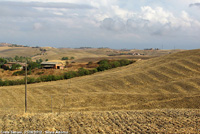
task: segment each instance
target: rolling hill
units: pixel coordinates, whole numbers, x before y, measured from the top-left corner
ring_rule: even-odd
[[[184,51],[182,50],[151,50],[147,51],[143,50],[131,50],[127,52],[135,53],[133,52],[141,53],[145,53],[145,56],[123,55],[113,56],[109,56],[107,55],[113,54],[128,53],[125,51],[112,49],[106,48],[97,48],[81,49],[63,48],[43,47],[11,47],[4,45],[1,46],[1,42],[0,44],[0,57],[11,57],[20,56],[27,57],[31,57],[33,61],[34,61],[41,58],[41,59],[45,60],[47,59],[51,61],[61,60],[62,57],[73,57],[76,59],[73,61],[81,63],[82,62],[97,61],[101,59],[118,59],[122,58],[131,59],[148,59],[152,57],[163,55],[165,55],[169,53],[173,53],[181,51]]]
[[[114,111],[118,110],[123,111],[129,110],[166,109],[178,108],[193,109],[199,109],[200,95],[200,49],[192,50],[184,51],[159,57],[147,60],[141,60],[131,65],[125,67],[117,68],[103,72],[101,72],[88,76],[80,77],[67,80],[58,81],[35,84],[28,85],[28,112],[31,113],[68,112],[83,111]],[[14,113],[16,114],[24,112],[24,85],[19,86],[0,87],[0,111],[2,115],[6,113]]]
[[[53,103],[56,110],[60,104],[63,111],[84,110],[101,110],[124,109],[130,110],[133,109],[156,108],[178,108],[176,107],[185,108],[200,108],[196,101],[200,99],[199,93],[200,91],[200,50],[190,50],[147,60],[143,61],[139,61],[134,64],[124,67],[114,69],[88,76],[80,77],[69,80],[58,81],[28,85],[28,93],[29,109],[34,109],[49,110],[51,103],[51,96],[53,96]],[[15,106],[17,110],[19,106],[23,112],[24,96],[24,85],[19,86],[7,87],[0,87],[1,95],[0,93],[1,100],[0,105],[2,109]],[[65,100],[65,106],[63,106],[63,100]],[[193,103],[193,105],[189,104]]]

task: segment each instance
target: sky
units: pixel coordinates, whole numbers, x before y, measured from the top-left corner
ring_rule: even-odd
[[[140,49],[149,48],[178,49],[196,49],[200,48],[200,0],[8,0],[0,0],[0,42],[1,42],[32,46],[48,46],[60,48],[63,47],[67,48],[88,47],[107,47],[117,49]]]

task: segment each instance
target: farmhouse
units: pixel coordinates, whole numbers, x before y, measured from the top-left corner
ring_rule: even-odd
[[[25,68],[26,63],[25,65],[25,63],[17,62],[9,62],[5,64],[2,66],[2,68],[7,69],[11,69],[13,65],[19,64],[20,65],[22,66],[15,69],[21,69]]]
[[[56,62],[42,62],[41,65],[43,69],[64,69],[64,67],[62,63]]]

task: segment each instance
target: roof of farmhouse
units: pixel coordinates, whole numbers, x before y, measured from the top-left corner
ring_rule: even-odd
[[[59,64],[63,64],[59,62],[43,62],[41,64],[50,65],[54,64],[52,65]]]

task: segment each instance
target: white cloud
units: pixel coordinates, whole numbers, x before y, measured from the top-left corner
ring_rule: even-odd
[[[34,26],[34,30],[41,30],[43,26],[42,25],[41,23],[34,23],[33,28]]]
[[[200,23],[197,19],[192,19],[186,11],[182,11],[180,15],[181,16],[175,16],[172,12],[168,11],[166,11],[161,7],[157,7],[153,8],[149,6],[143,6],[145,7],[141,7],[141,12],[133,13],[132,12],[133,15],[126,18],[125,16],[129,14],[131,14],[131,12],[120,12],[116,20],[116,16],[115,16],[107,18],[102,21],[102,28],[109,30],[117,31],[121,32],[124,31],[128,32],[141,34],[162,35],[170,35],[180,33],[189,30],[190,32],[200,28]]]
[[[155,0],[154,4],[143,0],[139,1],[128,0],[123,2],[119,0],[70,0],[12,0],[16,2],[1,0],[0,5],[0,32],[7,30],[18,33],[35,32],[39,31],[40,35],[47,36],[46,32],[53,37],[57,33],[62,33],[62,35],[70,35],[75,41],[78,35],[86,37],[88,33],[88,40],[90,39],[89,35],[95,35],[103,40],[107,38],[121,39],[120,38],[133,40],[132,37],[142,40],[147,37],[151,38],[151,35],[160,35],[160,38],[169,36],[182,35],[193,35],[197,36],[200,30],[200,22],[198,17],[194,16],[193,12],[189,10],[194,8],[189,8],[189,4],[193,3],[197,3],[197,0],[179,0],[175,1],[171,0],[165,0],[163,1]],[[139,6],[141,10],[138,10]]]

